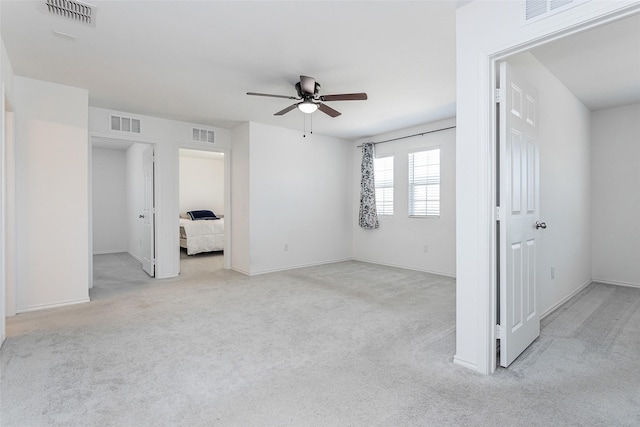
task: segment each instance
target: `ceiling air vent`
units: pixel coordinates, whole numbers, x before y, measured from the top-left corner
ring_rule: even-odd
[[[111,115],[110,118],[110,129],[113,131],[117,131],[135,133],[140,134],[140,120],[126,117]]]
[[[96,11],[96,7],[92,5],[74,0],[46,0],[46,5],[49,13],[70,19],[74,21],[94,27],[95,27]]]
[[[214,143],[214,131],[208,130],[203,129],[193,128],[192,133],[192,139],[195,141]]]
[[[523,20],[525,24],[537,21],[579,5],[585,3],[590,0],[523,0]]]

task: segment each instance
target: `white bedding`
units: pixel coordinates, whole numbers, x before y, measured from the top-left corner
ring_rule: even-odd
[[[180,218],[180,227],[181,247],[186,248],[188,256],[204,252],[217,251],[224,250],[224,218],[216,220],[198,220],[194,221],[189,219]]]

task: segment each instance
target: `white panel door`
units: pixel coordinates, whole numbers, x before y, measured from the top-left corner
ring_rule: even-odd
[[[154,149],[152,146],[144,150],[143,155],[144,187],[144,209],[142,217],[143,221],[143,240],[142,244],[143,258],[143,268],[151,277],[155,277],[155,232],[154,185]]]
[[[500,240],[499,244],[500,258],[500,305],[500,366],[507,367],[539,336],[540,322],[537,304],[537,287],[536,266],[538,254],[537,235],[546,224],[539,224],[539,170],[537,106],[537,91],[516,73],[507,62],[500,63],[499,145],[500,161]]]

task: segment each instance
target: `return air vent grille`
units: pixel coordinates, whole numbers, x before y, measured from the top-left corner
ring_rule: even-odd
[[[590,0],[523,0],[523,18],[524,24],[526,24],[537,21],[579,5],[585,3]]]
[[[74,21],[94,27],[95,27],[96,7],[92,5],[74,0],[46,0],[46,5],[49,13],[70,19]]]
[[[214,143],[215,142],[214,135],[214,131],[203,129],[193,128],[192,133],[192,139],[195,141]]]
[[[140,134],[141,130],[140,124],[140,120],[126,117],[111,115],[110,118],[110,129],[113,131],[117,131],[135,133]]]

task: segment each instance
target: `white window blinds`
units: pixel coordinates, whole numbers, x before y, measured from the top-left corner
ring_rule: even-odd
[[[409,216],[417,217],[440,216],[440,148],[419,152],[409,153]]]
[[[393,168],[394,156],[389,157],[375,158],[374,163],[375,192],[376,202],[377,215],[393,215],[394,203],[394,166]]]

